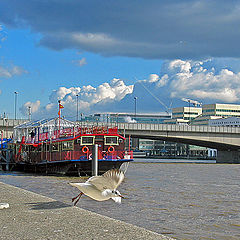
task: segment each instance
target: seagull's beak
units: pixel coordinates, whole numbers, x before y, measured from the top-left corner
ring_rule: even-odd
[[[120,197],[124,199],[124,198],[126,198],[121,195],[119,195]]]

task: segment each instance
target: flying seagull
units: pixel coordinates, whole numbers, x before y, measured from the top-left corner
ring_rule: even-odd
[[[120,185],[124,178],[124,174],[121,170],[117,169],[112,169],[99,176],[94,176],[90,178],[84,183],[71,183],[69,184],[77,188],[82,192],[72,199],[72,203],[73,202],[75,201],[74,206],[76,205],[82,195],[84,194],[93,199],[99,201],[103,201],[107,200],[111,198],[113,200],[118,203],[121,203],[121,198],[124,198],[123,197],[118,190],[116,190],[119,185]]]

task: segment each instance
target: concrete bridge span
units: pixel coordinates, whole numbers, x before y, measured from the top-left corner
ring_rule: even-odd
[[[234,127],[222,127],[200,126],[175,125],[155,124],[129,123],[119,123],[118,126],[119,130],[126,136],[130,135],[134,138],[143,138],[157,140],[163,140],[183,143],[213,148],[218,150],[218,157],[217,162],[228,163],[240,163],[240,128]]]

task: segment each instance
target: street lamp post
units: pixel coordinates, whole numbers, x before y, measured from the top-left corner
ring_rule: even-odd
[[[15,121],[17,118],[17,96],[18,92],[16,91],[14,92],[15,96]]]
[[[137,106],[137,97],[134,97],[135,107],[135,120],[136,120]]]
[[[77,99],[77,114],[76,121],[78,121],[78,97],[79,95],[78,94],[76,95]]]
[[[29,121],[31,121],[31,106],[28,106],[28,111],[29,117]]]

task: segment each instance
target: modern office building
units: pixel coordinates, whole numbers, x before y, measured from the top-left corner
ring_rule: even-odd
[[[172,118],[175,119],[181,119],[188,120],[188,121],[193,119],[202,114],[202,108],[198,107],[181,107],[177,108],[173,108],[172,111]]]
[[[240,105],[232,104],[221,104],[215,103],[217,104],[207,104],[202,106],[202,114],[197,117],[191,121],[191,124],[194,125],[209,125],[209,121],[214,121],[218,119],[230,117],[240,117]]]
[[[130,113],[114,113],[108,112],[110,113],[99,113],[92,115],[89,116],[84,119],[86,119],[90,121],[96,121],[114,123],[126,123],[124,122],[133,123],[144,123],[159,124],[164,123],[164,120],[169,119],[171,119],[172,116],[170,114],[166,113],[154,113],[150,114],[146,113],[136,113],[138,114]]]
[[[240,117],[230,117],[226,118],[212,119],[209,120],[209,126],[221,126],[236,127],[240,127]]]
[[[184,125],[189,124],[189,122],[193,119],[194,119],[202,114],[202,108],[198,107],[180,107],[176,108],[173,108],[172,111],[172,119],[167,119],[163,122],[166,124],[171,124]]]
[[[232,104],[221,104],[215,103],[217,104],[213,104],[203,105],[202,110],[202,115],[205,116],[213,116],[230,117],[240,117],[240,105]]]

